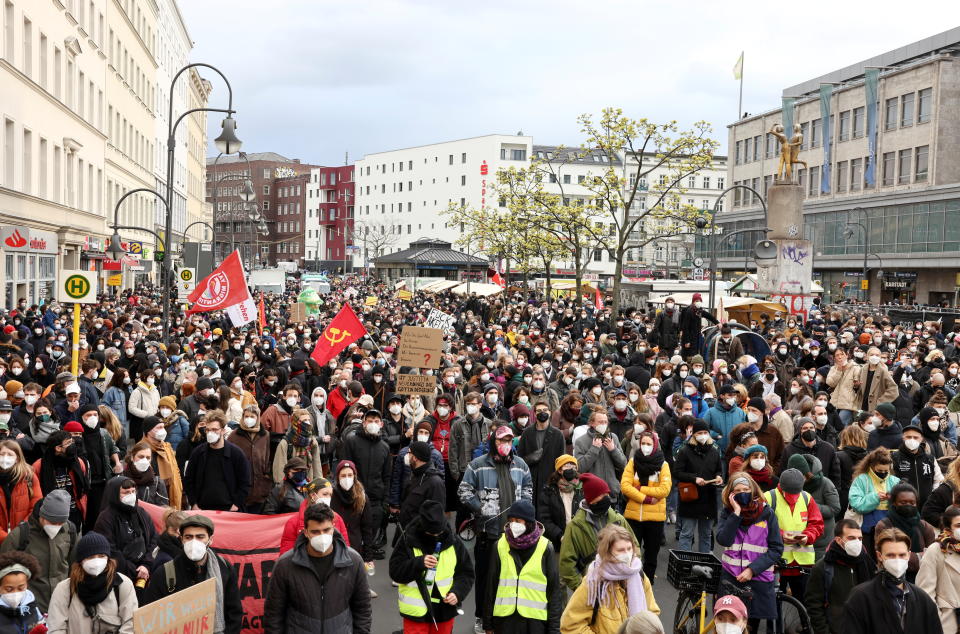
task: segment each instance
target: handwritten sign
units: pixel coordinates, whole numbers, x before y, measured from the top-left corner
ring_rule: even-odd
[[[211,578],[136,610],[133,617],[135,634],[200,634],[214,631],[216,603],[216,581]]]
[[[290,306],[289,322],[294,323],[301,323],[305,321],[307,316],[306,306],[302,302],[298,302]]]
[[[411,326],[404,326],[401,333],[400,343],[397,364],[401,366],[407,366],[419,368],[439,368],[442,353],[443,333],[440,329]]]
[[[435,308],[434,307],[428,315],[425,325],[428,328],[436,328],[448,333],[453,333],[454,331],[453,325],[455,321],[455,316],[446,314]]]
[[[431,395],[435,394],[436,381],[436,377],[431,375],[420,375],[402,374],[397,376],[396,393],[406,395],[412,394]]]

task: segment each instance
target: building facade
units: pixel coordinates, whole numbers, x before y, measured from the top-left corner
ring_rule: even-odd
[[[368,255],[368,246],[373,240],[369,233],[369,227],[364,227],[365,232],[356,228],[354,222],[355,197],[354,165],[345,165],[337,167],[318,167],[311,170],[307,189],[303,268],[314,271],[349,272],[354,266],[363,266],[362,259]],[[360,249],[360,255],[354,255],[354,246]]]
[[[795,98],[794,119],[803,132],[798,180],[804,191],[804,236],[813,242],[815,279],[821,279],[828,301],[845,297],[867,297],[872,303],[905,302],[935,303],[955,300],[960,264],[960,157],[954,148],[960,135],[960,61],[956,52],[960,45],[959,27],[785,89],[783,97]],[[772,182],[779,158],[776,140],[769,134],[771,126],[782,121],[783,108],[742,119],[729,126],[729,145],[733,159],[728,166],[728,182],[747,185],[763,195]],[[763,214],[755,195],[742,189],[734,193],[730,207],[716,218],[724,230],[763,226]],[[733,238],[720,248],[722,271],[741,271],[756,238],[750,234]],[[870,105],[867,99],[866,73],[878,68],[875,107],[875,147],[870,153]],[[829,122],[826,127],[822,116],[820,86],[833,85],[829,99]],[[868,292],[860,289],[865,252],[868,260]]]

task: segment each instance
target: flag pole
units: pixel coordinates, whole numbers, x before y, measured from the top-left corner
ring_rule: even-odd
[[[740,69],[740,78],[739,91],[738,110],[736,120],[740,120],[743,114],[742,104],[743,90],[743,68],[744,64],[745,52],[742,52],[741,56]]]

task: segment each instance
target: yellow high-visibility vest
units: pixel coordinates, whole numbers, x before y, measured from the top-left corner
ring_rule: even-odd
[[[780,530],[798,532],[807,529],[809,493],[802,491],[794,507],[792,513],[789,505],[778,488],[777,489],[765,492],[764,496],[768,504],[773,507],[777,518]],[[815,555],[813,542],[805,545],[784,543],[783,559],[788,563],[796,563],[803,566],[813,566],[815,562]]]
[[[500,573],[493,611],[494,617],[506,617],[516,612],[525,618],[546,621],[548,616],[547,578],[542,568],[543,556],[549,542],[545,537],[541,536],[533,553],[518,575],[514,560],[509,553],[510,548],[504,535],[496,543],[500,561]]]
[[[410,583],[398,585],[398,599],[399,611],[402,615],[414,617],[424,616],[428,611],[416,580]],[[454,547],[451,545],[439,554],[434,583],[441,597],[445,597],[451,589],[457,561]],[[411,549],[415,557],[421,557],[425,554],[418,548]],[[432,602],[439,603],[440,600],[432,596],[432,586],[429,590]]]

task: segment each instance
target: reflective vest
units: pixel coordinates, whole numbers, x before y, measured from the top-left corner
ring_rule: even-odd
[[[730,546],[725,548],[721,557],[724,570],[735,577],[742,573],[756,560],[768,551],[768,542],[769,526],[767,520],[759,520],[748,526],[740,525],[734,542]],[[774,581],[773,565],[753,577],[755,581],[770,582]]]
[[[807,509],[810,498],[808,492],[802,491],[791,512],[789,504],[778,488],[763,494],[766,500],[774,509],[781,533],[790,531],[801,532],[807,528],[808,513]],[[815,555],[813,542],[805,545],[784,543],[783,559],[788,563],[795,563],[802,566],[813,566],[815,562]]]
[[[413,617],[423,617],[427,612],[427,607],[417,582],[416,579],[412,582],[398,586],[398,596],[399,612],[403,615]],[[449,592],[453,583],[453,578],[456,567],[456,553],[452,545],[445,549],[439,554],[434,585],[438,590],[440,597],[445,597]],[[439,603],[440,599],[433,597],[433,588],[429,586],[428,590],[432,602]],[[413,548],[412,551],[415,557],[421,557],[425,554],[418,548]]]
[[[546,622],[548,616],[547,578],[542,568],[543,556],[549,542],[544,536],[540,537],[533,553],[518,575],[515,563],[505,536],[501,536],[496,546],[500,561],[500,573],[493,611],[493,617],[505,617],[517,612],[523,617]]]

